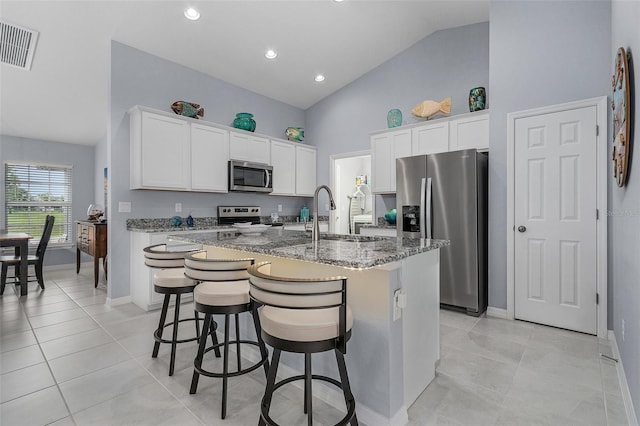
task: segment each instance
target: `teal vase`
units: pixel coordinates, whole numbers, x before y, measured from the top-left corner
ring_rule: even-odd
[[[242,112],[236,114],[236,117],[233,122],[233,127],[236,128],[252,132],[254,132],[256,127],[256,123],[253,118],[253,114],[249,113]]]
[[[398,109],[391,109],[388,113],[387,117],[387,121],[388,127],[389,128],[397,127],[402,125],[402,114],[400,110]]]
[[[470,112],[476,112],[474,111],[484,110],[486,106],[486,91],[484,87],[477,87],[470,90],[469,99],[469,106]]]

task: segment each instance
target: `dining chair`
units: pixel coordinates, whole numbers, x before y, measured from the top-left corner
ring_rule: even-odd
[[[34,255],[28,255],[28,265],[33,265],[35,273],[35,280],[28,278],[28,282],[37,281],[40,287],[44,290],[43,266],[45,253],[51,236],[52,230],[55,220],[55,216],[47,214],[45,222],[44,230],[39,242],[38,246]],[[19,266],[21,258],[19,252],[12,255],[0,256],[1,267],[0,286],[0,295],[3,294],[7,280],[8,268],[14,265],[14,280],[16,285],[19,285],[18,276]]]

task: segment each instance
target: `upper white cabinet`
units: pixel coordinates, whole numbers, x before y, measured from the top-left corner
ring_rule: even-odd
[[[230,159],[247,161],[259,163],[270,164],[270,143],[268,138],[256,136],[249,133],[230,131]]]
[[[411,155],[423,155],[444,152],[448,151],[449,143],[449,123],[445,121],[446,122],[438,122],[417,127],[412,129],[412,149]]]
[[[418,155],[425,155],[465,149],[489,150],[489,111],[485,110],[456,116],[433,120],[427,122],[376,132],[371,135],[372,169],[371,185],[373,193],[395,193],[396,189],[395,162],[396,158]]]
[[[190,158],[189,125],[186,121],[152,113],[134,108],[131,112],[130,135],[130,188],[135,189],[143,188],[160,189],[188,190],[190,183],[190,175],[189,168]]]
[[[396,186],[395,159],[412,155],[412,136],[411,129],[405,129],[382,133],[371,137],[372,167],[372,176],[371,180],[372,192],[383,193],[395,192]]]
[[[316,188],[316,172],[317,152],[316,148],[299,145],[295,145],[296,160],[295,163],[295,177],[296,195],[303,196],[313,196]]]
[[[471,114],[465,117],[451,120],[450,125],[450,137],[449,150],[452,151],[467,149],[472,149],[489,150],[489,115],[488,110]]]
[[[272,140],[271,143],[271,164],[273,167],[273,195],[295,195],[296,185],[296,168],[292,166],[296,163],[296,148],[293,144]]]
[[[204,191],[227,192],[228,188],[229,132],[226,130],[194,123],[191,123],[191,189],[195,191]]]

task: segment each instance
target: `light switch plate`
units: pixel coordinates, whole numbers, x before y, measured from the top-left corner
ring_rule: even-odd
[[[131,202],[119,202],[118,207],[118,211],[121,213],[127,213],[131,212]]]
[[[182,203],[175,203],[175,212],[178,213],[182,212]]]

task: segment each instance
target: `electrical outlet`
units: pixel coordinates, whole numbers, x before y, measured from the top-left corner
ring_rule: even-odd
[[[622,340],[624,343],[625,339],[625,321],[626,320],[622,319],[621,324],[621,330]]]
[[[175,212],[180,213],[178,212],[182,212],[182,204],[180,203],[175,203]]]
[[[393,306],[393,320],[396,321],[402,317],[402,311],[407,305],[407,294],[403,292],[400,288],[394,291]]]
[[[118,211],[122,213],[127,213],[131,212],[131,202],[119,202],[118,205]]]
[[[282,212],[283,211],[282,209],[282,205],[280,204],[278,204],[277,209],[278,212]]]

